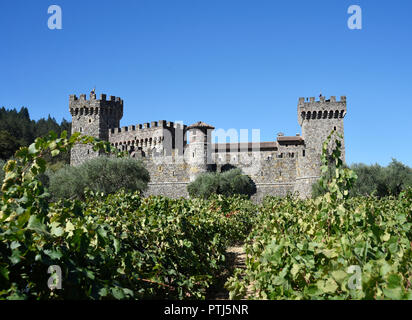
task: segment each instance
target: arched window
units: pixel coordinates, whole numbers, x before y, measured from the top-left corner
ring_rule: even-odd
[[[312,119],[316,119],[317,115],[316,111],[314,111],[312,115]]]

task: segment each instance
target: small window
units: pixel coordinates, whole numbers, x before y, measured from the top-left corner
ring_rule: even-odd
[[[334,131],[336,131],[336,126],[334,126]]]
[[[89,119],[89,123],[93,122],[91,121],[93,120]]]
[[[302,151],[302,156],[305,157],[305,150]]]

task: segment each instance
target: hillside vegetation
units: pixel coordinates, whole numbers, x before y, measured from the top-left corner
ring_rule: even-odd
[[[17,150],[21,147],[29,146],[36,138],[46,136],[51,131],[53,131],[59,135],[64,131],[71,132],[71,123],[64,119],[59,123],[49,115],[47,119],[43,118],[37,120],[31,120],[28,109],[24,106],[18,111],[15,109],[7,109],[3,107],[0,110],[0,159],[7,160],[12,157]],[[69,153],[64,153],[59,156],[53,158],[53,162],[62,161],[69,164]],[[48,161],[52,161],[52,157],[46,156]]]

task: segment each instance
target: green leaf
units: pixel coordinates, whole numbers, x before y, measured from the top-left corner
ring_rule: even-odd
[[[98,294],[102,297],[106,297],[107,296],[109,292],[107,288],[101,288],[98,293],[100,293]]]
[[[17,249],[16,249],[12,251],[12,255],[9,258],[9,259],[14,265],[20,262],[21,260],[21,252]]]
[[[44,253],[50,257],[51,259],[56,260],[54,259],[58,260],[63,256],[62,252],[59,250],[44,250]]]
[[[113,242],[115,250],[116,255],[119,251],[120,249],[120,242],[119,240],[115,238]]]
[[[386,232],[382,237],[381,235],[381,240],[385,242],[389,240],[390,238],[390,234]]]
[[[326,257],[331,258],[333,258],[338,256],[338,252],[337,254],[336,250],[332,249],[324,249],[320,252],[323,253]]]
[[[64,230],[63,229],[60,225],[60,223],[56,222],[52,222],[50,226],[51,226],[50,233],[58,237],[64,234]]]
[[[8,267],[1,267],[0,265],[0,274],[4,279],[8,281],[9,279],[9,275],[10,271],[6,268]]]
[[[32,230],[38,232],[43,232],[43,233],[47,232],[46,226],[42,223],[39,217],[35,215],[31,215],[33,216],[30,216],[27,227],[27,229]]]
[[[117,287],[112,288],[111,290],[113,297],[119,300],[124,299],[125,297],[124,293],[122,289]]]
[[[339,283],[342,283],[345,278],[347,277],[347,273],[342,270],[336,270],[338,271],[333,271],[331,274],[334,279]]]
[[[400,288],[392,288],[394,289],[387,288],[383,288],[382,290],[386,298],[388,298],[394,300],[401,300],[403,295],[402,293],[402,289]]]
[[[292,268],[291,269],[291,274],[294,279],[295,279],[297,274],[298,274],[300,268],[298,264],[293,264]]]
[[[324,288],[324,292],[329,293],[334,293],[338,288],[338,286],[335,281],[331,278],[329,278],[325,283]]]
[[[54,157],[58,155],[59,155],[60,151],[61,150],[55,149],[51,151],[51,152],[52,157]]]
[[[10,249],[14,250],[15,249],[21,246],[21,244],[17,241],[13,241],[10,245]]]
[[[38,149],[36,147],[36,143],[32,143],[28,148],[28,153],[30,154],[34,154],[38,152]]]

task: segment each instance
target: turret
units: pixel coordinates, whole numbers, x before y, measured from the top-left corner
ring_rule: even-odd
[[[214,129],[214,127],[200,121],[187,127],[189,134],[190,143],[188,144],[186,159],[190,166],[190,181],[192,181],[200,174],[208,171],[209,167],[212,163],[211,158],[211,133]]]
[[[81,94],[79,98],[75,95],[70,95],[69,104],[69,110],[72,116],[72,133],[79,132],[85,135],[89,135],[105,141],[109,141],[109,130],[113,128],[118,128],[120,124],[120,120],[123,115],[123,100],[118,97],[111,96],[108,100],[105,94],[100,94],[100,99],[96,99],[96,95],[93,90],[88,101],[85,94]],[[93,151],[91,147],[86,145],[75,145],[71,151],[71,165],[77,165],[87,160],[99,156],[98,152]]]
[[[346,101],[346,96],[341,96],[340,101],[337,101],[336,97],[332,96],[328,100],[322,95],[317,102],[314,97],[308,98],[299,98],[297,111],[299,124],[302,128],[302,136],[304,140],[304,147],[297,159],[297,170],[295,191],[299,191],[300,196],[305,197],[310,196],[311,192],[312,184],[316,182],[320,176],[320,161],[323,143],[333,129],[335,131],[344,137],[344,124],[343,120],[347,112]],[[345,148],[344,139],[342,139],[342,160],[345,161]]]

